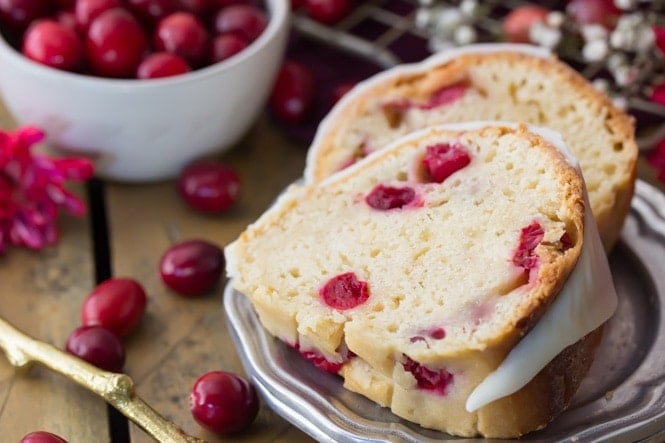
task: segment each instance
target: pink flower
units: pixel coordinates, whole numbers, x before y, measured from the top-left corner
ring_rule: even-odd
[[[0,131],[0,252],[4,252],[9,244],[35,249],[39,249],[55,243],[58,237],[56,221],[60,207],[73,215],[78,216],[85,214],[85,203],[63,186],[67,180],[83,182],[92,176],[94,168],[90,160],[82,158],[64,158],[56,159],[30,151],[33,145],[42,141],[45,135],[40,129],[33,127],[23,127],[14,132]]]

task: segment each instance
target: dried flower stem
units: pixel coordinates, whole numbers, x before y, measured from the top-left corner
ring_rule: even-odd
[[[17,369],[28,369],[33,363],[38,363],[64,376],[100,396],[159,442],[178,443],[203,443],[204,441],[186,434],[174,424],[166,420],[147,404],[135,393],[134,384],[131,378],[125,374],[115,373],[104,371],[49,344],[37,340],[19,331],[5,320],[0,317],[0,347],[5,353],[11,364]]]

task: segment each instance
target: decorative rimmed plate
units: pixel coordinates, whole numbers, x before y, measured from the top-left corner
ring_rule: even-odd
[[[618,245],[610,256],[610,263],[619,299],[618,310],[606,327],[604,338],[593,366],[573,400],[571,407],[544,430],[532,433],[520,440],[525,442],[594,441],[632,442],[639,441],[664,441],[665,435],[665,292],[665,195],[646,183],[637,181],[635,196]],[[446,434],[425,429],[401,419],[365,398],[342,388],[342,378],[318,370],[295,351],[270,335],[263,329],[247,298],[231,288],[230,284],[225,288],[224,305],[229,327],[245,369],[266,401],[276,412],[320,442],[438,442],[457,439]]]

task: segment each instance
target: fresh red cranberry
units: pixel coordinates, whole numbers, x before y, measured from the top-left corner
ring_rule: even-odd
[[[173,76],[183,74],[189,72],[190,68],[186,61],[177,55],[165,52],[157,52],[149,55],[141,62],[137,69],[137,78],[142,79],[152,79]]]
[[[147,39],[138,21],[128,12],[120,7],[102,12],[91,24],[87,35],[86,50],[88,61],[96,74],[109,77],[127,78],[135,76],[136,70],[142,59],[144,52],[148,49]]]
[[[206,17],[210,12],[218,8],[214,8],[212,2],[214,0],[177,0],[178,4],[178,10],[191,13],[202,19]]]
[[[365,201],[371,207],[378,210],[387,210],[401,208],[415,200],[416,194],[413,188],[409,187],[392,187],[379,184],[366,196]]]
[[[121,372],[125,361],[125,352],[122,344],[119,339],[114,333],[103,327],[95,325],[96,326],[82,326],[73,331],[67,340],[66,345],[67,352],[76,356],[101,369],[113,372]]]
[[[213,40],[211,49],[210,64],[220,62],[229,58],[245,49],[249,45],[246,41],[239,37],[233,34],[217,35]]]
[[[367,282],[358,280],[357,276],[353,272],[343,273],[332,278],[319,290],[319,294],[323,301],[327,305],[336,309],[343,310],[354,308],[367,301],[369,297],[369,290]]]
[[[208,213],[217,213],[225,211],[232,207],[238,199],[240,187],[240,181],[236,172],[231,168],[221,163],[210,161],[199,161],[187,166],[180,174],[177,185],[180,196],[191,208]]]
[[[250,5],[234,5],[221,9],[217,14],[214,21],[215,31],[219,34],[234,34],[242,38],[247,42],[251,42],[258,38],[267,26],[268,21],[264,12],[258,8]]]
[[[69,29],[78,34],[78,27],[76,17],[74,12],[69,10],[60,10],[55,14],[55,18],[58,23],[64,27]]]
[[[292,124],[297,124],[303,122],[308,116],[314,104],[316,90],[314,76],[310,69],[297,62],[291,61],[284,62],[279,71],[270,98],[270,107],[272,111],[281,121]]]
[[[178,5],[176,0],[127,0],[128,7],[142,22],[152,26],[157,23],[162,19],[177,10]]]
[[[434,145],[428,146],[426,152],[423,162],[432,182],[441,183],[451,175],[461,169],[465,167],[470,163],[471,159],[469,154],[463,146],[459,144],[440,143]]]
[[[566,13],[572,17],[578,24],[599,24],[609,28],[613,28],[618,18],[621,14],[621,10],[616,7],[613,0],[571,0],[566,7]]]
[[[57,435],[49,432],[43,431],[36,431],[28,434],[23,437],[20,441],[20,443],[67,443],[67,441]]]
[[[201,240],[187,240],[171,246],[162,256],[159,267],[161,278],[166,285],[178,294],[185,296],[193,296],[200,295],[209,291],[219,282],[225,262],[223,252],[219,247],[209,242]]]
[[[335,24],[348,14],[352,5],[351,0],[305,0],[304,2],[307,13],[311,18],[325,24]]]
[[[250,5],[259,7],[262,3],[261,0],[211,0],[213,5],[214,9],[218,10],[229,6],[236,5]]]
[[[177,12],[168,16],[160,21],[155,31],[154,38],[154,45],[158,50],[172,53],[178,55],[187,61],[190,66],[197,67],[204,61],[209,42],[209,36],[204,26],[195,15],[187,12]]]
[[[224,371],[213,371],[205,374],[196,380],[190,395],[190,410],[195,420],[204,427],[216,433],[225,434],[242,431],[250,425],[258,414],[259,406],[259,400],[255,388],[244,378],[232,373]]]
[[[12,30],[19,31],[23,30],[29,26],[33,21],[39,18],[46,17],[50,12],[50,2],[43,0],[0,0],[0,26],[8,28]]]
[[[503,18],[503,32],[507,41],[518,43],[527,43],[531,40],[529,38],[530,28],[536,23],[541,23],[545,21],[549,12],[547,9],[539,6],[522,6],[514,9]]]
[[[85,34],[94,20],[104,12],[121,6],[120,0],[76,0],[75,9],[74,11],[78,27],[81,32]]]
[[[535,253],[535,249],[541,242],[544,236],[544,231],[540,224],[536,220],[529,225],[521,229],[519,244],[513,256],[512,261],[514,265],[529,270],[535,268],[538,262],[538,257]]]
[[[428,390],[440,395],[446,395],[448,387],[453,380],[453,375],[445,369],[441,369],[437,371],[432,370],[411,359],[410,357],[403,355],[405,360],[402,364],[405,371],[409,372],[413,375],[417,382],[417,386],[421,389]]]
[[[36,22],[28,28],[25,35],[22,50],[23,54],[28,58],[39,63],[58,69],[72,71],[77,70],[81,66],[83,58],[83,45],[74,31],[51,19],[44,19]]]
[[[81,311],[81,317],[83,326],[99,325],[111,331],[121,338],[130,334],[137,326],[141,320],[145,311],[147,300],[144,288],[135,280],[128,278],[112,278],[101,283],[90,293],[83,303]]]

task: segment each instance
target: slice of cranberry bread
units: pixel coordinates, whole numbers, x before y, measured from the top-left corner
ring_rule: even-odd
[[[609,250],[618,237],[632,197],[636,170],[637,148],[634,139],[634,121],[591,86],[582,76],[547,52],[533,46],[490,44],[472,46],[440,53],[419,64],[400,66],[382,73],[360,84],[344,97],[321,124],[308,155],[305,178],[309,182],[318,182],[406,133],[435,124],[476,120],[496,120],[522,122],[551,128],[561,133],[573,153],[579,160],[586,182],[593,211],[605,246]]]
[[[450,127],[434,127],[415,132],[320,183],[290,187],[267,212],[226,248],[227,270],[235,289],[248,296],[267,331],[294,347],[321,369],[344,376],[345,386],[389,408],[399,416],[428,427],[461,436],[514,437],[542,427],[565,408],[590,365],[600,334],[598,328],[612,313],[616,302],[606,259],[594,223],[586,223],[584,180],[553,142],[525,126],[479,123]]]

